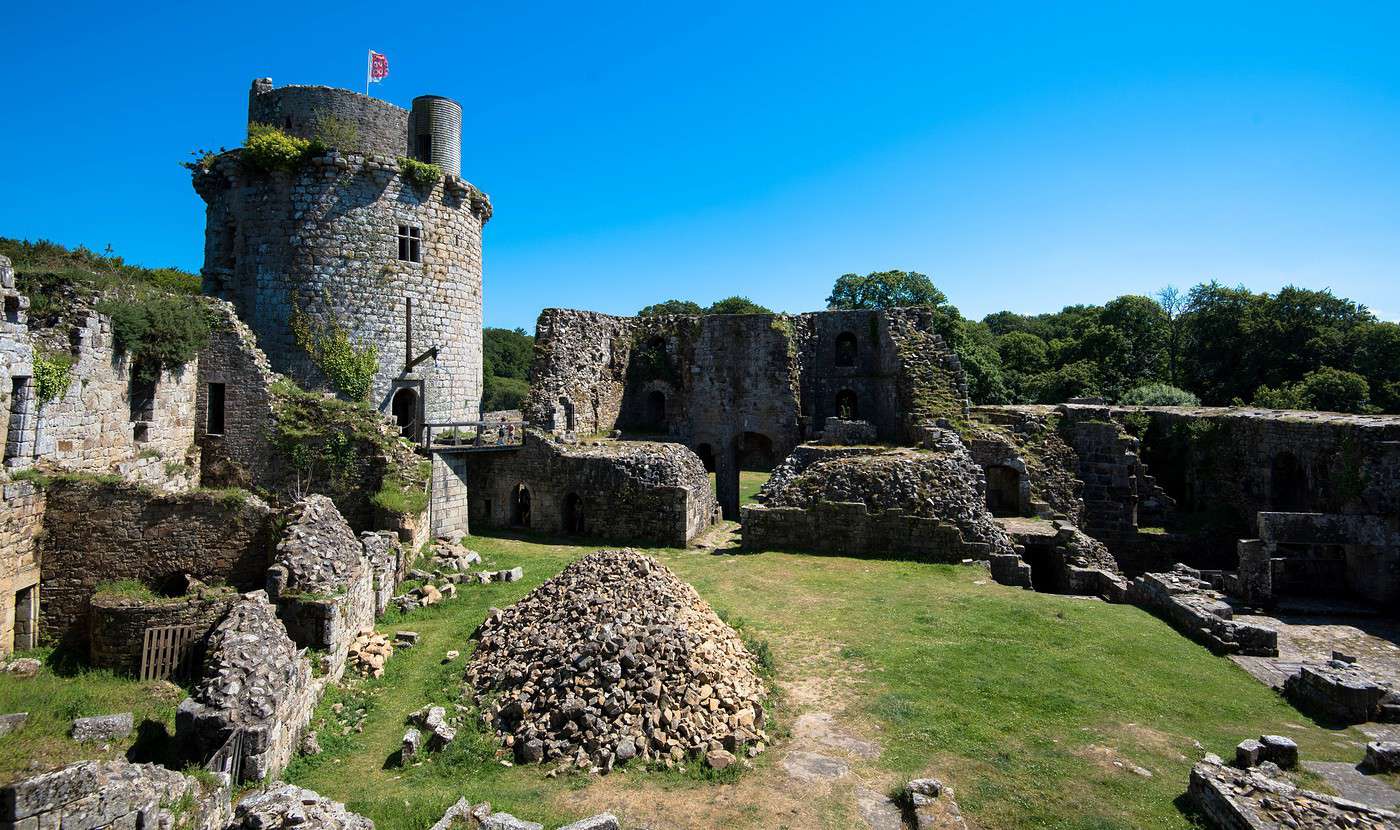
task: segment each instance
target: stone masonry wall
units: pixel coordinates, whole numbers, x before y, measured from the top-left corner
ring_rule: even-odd
[[[289,635],[298,645],[324,652],[321,658],[325,675],[337,680],[341,674],[350,645],[362,627],[373,625],[376,606],[373,575],[363,546],[329,498],[313,494],[286,511],[285,524],[267,578],[268,595],[275,604]]]
[[[41,828],[147,830],[177,827],[181,830],[223,830],[233,817],[229,787],[207,787],[200,780],[155,764],[132,764],[122,760],[97,761],[87,760],[0,786],[0,827],[22,830]]]
[[[327,382],[295,340],[290,323],[293,302],[321,325],[344,325],[352,342],[377,346],[379,363],[370,398],[378,409],[387,409],[394,390],[404,385],[422,392],[427,421],[475,420],[481,393],[482,230],[492,211],[486,196],[459,178],[447,177],[427,189],[413,185],[401,173],[393,156],[332,153],[309,160],[294,172],[254,173],[239,163],[239,151],[231,151],[195,173],[195,188],[207,203],[204,293],[231,301],[276,369],[307,387],[325,387]],[[415,352],[437,347],[437,354],[404,376],[405,298],[412,299]],[[421,228],[422,263],[398,260],[398,226]]]
[[[18,292],[14,270],[8,257],[0,256],[0,304],[4,305],[0,318],[0,401],[0,447],[3,451],[4,467],[27,467],[32,461],[35,451],[35,431],[37,424],[37,391],[33,376],[34,353],[28,326],[29,299]]]
[[[33,644],[37,626],[36,613],[39,600],[40,562],[38,544],[45,508],[45,493],[30,482],[4,480],[4,473],[0,473],[0,658],[12,653],[16,642]]]
[[[271,389],[276,377],[265,354],[259,349],[251,329],[238,319],[231,304],[221,301],[209,301],[215,320],[209,343],[199,354],[194,419],[194,439],[201,451],[201,483],[209,487],[239,486],[247,489],[274,481],[275,454],[269,434],[274,416]],[[222,429],[212,433],[209,407],[211,383],[223,386]]]
[[[73,335],[72,355],[74,360],[67,389],[56,400],[40,404],[36,456],[48,466],[68,471],[103,474],[114,473],[173,492],[187,489],[198,482],[198,455],[193,443],[196,370],[193,364],[162,372],[154,390],[154,399],[148,407],[132,406],[131,397],[141,389],[133,385],[131,357],[115,352],[110,317],[90,314]]]
[[[270,77],[253,81],[249,96],[248,122],[268,124],[300,138],[316,138],[325,132],[324,119],[329,118],[354,127],[355,139],[354,145],[338,148],[347,151],[371,152],[389,156],[410,156],[408,141],[409,112],[389,102],[345,89],[322,86],[294,85],[274,88]]]
[[[700,460],[683,446],[670,443],[631,441],[564,444],[532,431],[520,449],[466,454],[471,526],[476,528],[509,527],[513,524],[512,500],[519,484],[529,491],[530,513],[529,529],[550,534],[574,534],[644,544],[683,547],[713,523],[717,504]],[[569,526],[570,510],[582,528]]]
[[[287,634],[265,592],[259,590],[242,596],[211,635],[206,653],[202,678],[190,696],[181,703],[176,712],[176,740],[186,758],[201,764],[237,731],[242,731],[242,781],[261,781],[279,775],[293,757],[323,687],[313,681],[310,661]]]
[[[198,633],[197,638],[202,641],[227,613],[238,596],[232,589],[207,588],[186,596],[145,600],[110,594],[98,594],[89,601],[91,610],[88,637],[89,665],[98,668],[109,668],[122,673],[139,673],[146,628],[151,627],[182,625],[193,625]]]
[[[48,487],[41,552],[43,601],[41,615],[44,640],[79,640],[86,634],[90,599],[100,581],[132,579],[154,586],[187,574],[207,583],[222,582],[244,590],[263,585],[272,547],[276,512],[252,495],[233,496],[198,491],[182,494],[158,494],[134,485],[76,481],[56,481]]]

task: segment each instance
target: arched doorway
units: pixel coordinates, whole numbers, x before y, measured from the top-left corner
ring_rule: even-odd
[[[400,431],[401,436],[413,440],[417,440],[418,434],[418,395],[415,389],[404,387],[399,389],[394,393],[391,403],[391,413]]]
[[[665,394],[659,390],[653,390],[646,396],[646,424],[649,429],[659,432],[665,431],[666,425],[666,412],[667,404]]]
[[[1277,454],[1271,461],[1270,480],[1270,508],[1282,512],[1305,512],[1309,500],[1306,473],[1304,467],[1293,453],[1284,451]]]
[[[840,367],[851,367],[855,365],[858,347],[855,335],[850,332],[843,332],[836,337],[835,344],[834,365]]]
[[[845,388],[836,394],[835,405],[836,416],[843,420],[855,420],[859,418],[857,397],[855,392]]]
[[[585,530],[584,514],[582,500],[578,494],[571,492],[566,495],[563,507],[563,529],[566,535],[579,536],[584,534]]]
[[[1020,492],[1021,476],[1018,470],[1003,465],[993,465],[985,468],[987,507],[994,517],[1010,517],[1020,515]]]
[[[511,494],[511,516],[510,523],[513,528],[530,528],[531,508],[531,495],[529,490],[523,483],[516,485]]]

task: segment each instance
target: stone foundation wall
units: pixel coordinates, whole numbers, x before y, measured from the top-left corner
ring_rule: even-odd
[[[476,528],[507,528],[517,524],[513,509],[516,487],[523,485],[530,495],[529,530],[552,534],[572,534],[631,543],[683,547],[715,521],[717,504],[700,460],[683,446],[669,443],[621,441],[573,445],[558,442],[532,431],[519,450],[464,453],[470,496],[470,524]]]
[[[271,552],[276,513],[255,496],[197,491],[180,494],[159,494],[134,485],[59,480],[48,487],[41,552],[43,601],[42,622],[44,640],[79,640],[86,635],[90,599],[100,581],[133,579],[155,587],[187,574],[207,583],[223,583],[241,589],[263,586]]]
[[[30,482],[5,480],[0,472],[0,658],[14,652],[16,640],[27,647],[37,641],[38,630],[37,613],[41,569],[38,543],[46,505],[45,493]]]
[[[183,830],[222,830],[233,818],[229,787],[207,788],[199,780],[154,764],[132,764],[125,761],[82,761],[0,787],[0,825],[9,828],[61,828],[151,830],[176,826],[177,818],[188,822],[177,825]]]
[[[259,781],[278,776],[294,756],[323,687],[313,681],[310,661],[290,638],[263,590],[243,595],[209,638],[202,678],[191,696],[181,703],[176,714],[176,739],[185,757],[200,764],[225,745],[234,731],[242,731],[242,781]]]
[[[1151,612],[1165,620],[1187,636],[1220,653],[1268,656],[1278,656],[1277,632],[1263,626],[1233,621],[1231,608],[1221,595],[1200,579],[1200,572],[1178,565],[1173,572],[1143,574],[1132,581],[1127,592],[1127,601]]]
[[[190,596],[153,600],[141,600],[123,596],[99,594],[91,598],[88,637],[89,664],[97,668],[109,668],[122,673],[139,673],[146,628],[179,625],[193,625],[201,642],[224,617],[237,599],[237,593],[229,589],[204,589]],[[192,659],[196,668],[202,656],[198,647]]]
[[[988,559],[992,548],[984,543],[965,542],[957,525],[919,516],[910,516],[897,509],[871,513],[864,503],[821,502],[810,509],[772,508],[750,504],[742,507],[743,543],[746,549],[800,551],[842,555],[902,558],[931,562],[957,563],[967,559]]]
[[[397,535],[393,531],[362,532],[360,539],[365,555],[373,586],[373,616],[377,617],[385,612],[399,582],[405,578],[409,559]],[[409,548],[410,553],[418,548]]]
[[[65,471],[103,474],[116,473],[131,481],[141,481],[171,492],[186,490],[198,483],[199,455],[193,445],[196,369],[192,364],[161,372],[149,404],[132,403],[133,396],[144,394],[141,385],[133,380],[133,359],[115,352],[111,318],[93,313],[74,331],[72,350],[73,361],[68,388],[56,399],[39,406],[36,456],[46,464]]]

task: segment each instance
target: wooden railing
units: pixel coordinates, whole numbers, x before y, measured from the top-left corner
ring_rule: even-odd
[[[524,421],[470,421],[426,423],[423,430],[423,445],[428,448],[487,449],[514,447],[522,444],[524,435]]]

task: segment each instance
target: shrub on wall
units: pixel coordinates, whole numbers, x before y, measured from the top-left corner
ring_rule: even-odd
[[[65,393],[71,380],[73,359],[67,355],[36,355],[33,364],[34,375],[38,398],[41,405],[58,399]]]
[[[276,170],[292,170],[322,146],[319,141],[314,143],[310,140],[290,135],[272,125],[256,123],[249,123],[248,136],[242,161],[253,168],[266,172]]]
[[[334,318],[324,322],[317,321],[301,309],[299,303],[293,302],[290,324],[296,342],[311,358],[313,362],[331,384],[342,394],[354,402],[368,399],[374,376],[378,370],[377,346],[373,344],[360,348],[353,345],[346,327]]]
[[[1133,388],[1122,395],[1120,403],[1126,405],[1161,406],[1198,406],[1200,402],[1197,396],[1189,392],[1165,383],[1152,383]]]
[[[443,176],[443,169],[437,165],[406,157],[399,157],[398,161],[402,173],[412,184],[418,187],[427,188],[436,184]]]
[[[162,371],[180,367],[192,360],[208,342],[211,326],[208,313],[197,300],[184,296],[156,295],[137,300],[125,298],[107,300],[99,304],[98,311],[111,317],[116,352],[132,357],[138,379],[155,382]]]

